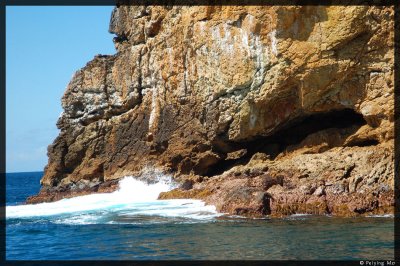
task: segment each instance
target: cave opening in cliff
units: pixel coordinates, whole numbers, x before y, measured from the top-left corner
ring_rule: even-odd
[[[367,140],[362,140],[356,141],[348,145],[350,147],[356,147],[354,146],[361,147],[374,146],[379,144],[379,141],[375,139],[365,139]]]
[[[363,116],[352,109],[344,109],[340,110],[335,110],[328,112],[324,112],[301,116],[297,119],[289,121],[273,134],[268,136],[260,136],[248,141],[226,143],[235,150],[246,150],[245,155],[239,158],[222,160],[212,166],[206,174],[206,176],[210,176],[219,175],[237,165],[244,165],[248,163],[254,154],[259,153],[264,153],[272,159],[291,148],[295,147],[299,144],[306,138],[312,134],[330,129],[335,129],[342,134],[350,135],[356,132],[359,128],[367,123]],[[351,145],[354,146],[366,146],[377,145],[379,141],[373,140],[365,140]]]

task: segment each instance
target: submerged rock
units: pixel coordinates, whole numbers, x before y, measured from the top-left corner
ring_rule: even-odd
[[[46,167],[40,194],[27,200],[33,202],[53,200],[82,191],[95,191],[127,175],[139,175],[151,166],[162,171],[174,174],[177,180],[186,180],[182,176],[190,175],[199,177],[183,184],[182,188],[163,194],[159,198],[190,197],[203,199],[223,212],[251,216],[303,213],[350,215],[391,210],[394,205],[394,11],[392,7],[376,6],[190,6],[125,6],[121,5],[113,10],[109,32],[116,34],[114,41],[118,53],[111,56],[98,55],[73,76],[62,99],[63,113],[56,125],[62,131],[48,149],[49,161]]]

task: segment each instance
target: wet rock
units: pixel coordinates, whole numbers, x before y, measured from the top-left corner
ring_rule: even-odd
[[[275,185],[283,185],[284,177],[279,175],[280,176],[271,176],[268,174],[266,174],[262,176],[263,180],[263,187],[266,191],[267,190],[271,187]]]
[[[193,188],[193,182],[194,184],[193,180],[186,180],[182,183],[181,188],[181,189],[185,190],[189,190]]]

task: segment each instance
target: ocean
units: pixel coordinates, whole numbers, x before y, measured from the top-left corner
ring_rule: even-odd
[[[13,260],[394,260],[394,217],[339,218],[324,216],[294,215],[286,218],[246,219],[242,217],[234,217],[218,213],[213,206],[206,206],[203,202],[196,200],[156,200],[159,192],[168,190],[176,186],[167,176],[158,176],[158,183],[148,185],[131,177],[125,177],[120,183],[120,189],[114,193],[88,195],[51,203],[24,205],[24,200],[30,195],[36,194],[40,188],[39,181],[44,172],[6,173],[6,260]]]

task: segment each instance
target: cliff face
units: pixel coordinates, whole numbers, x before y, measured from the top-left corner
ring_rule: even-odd
[[[31,202],[51,200],[81,192],[106,190],[124,175],[137,175],[151,168],[174,174],[175,178],[184,183],[183,188],[162,194],[160,198],[197,197],[217,206],[220,211],[255,216],[266,214],[288,214],[298,212],[350,215],[358,213],[389,212],[393,206],[394,172],[394,9],[385,7],[349,6],[322,7],[234,6],[159,7],[121,6],[113,10],[109,31],[116,34],[114,41],[118,52],[112,56],[97,56],[74,75],[62,99],[64,111],[57,124],[62,131],[48,150],[49,162],[45,170],[40,194],[27,200]]]

